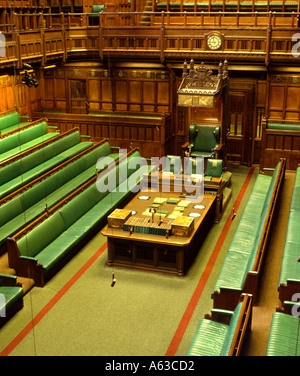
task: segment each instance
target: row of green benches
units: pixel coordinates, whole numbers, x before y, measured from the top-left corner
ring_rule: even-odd
[[[0,198],[3,198],[47,171],[51,169],[93,145],[92,140],[82,140],[78,128],[74,128],[66,132],[56,136],[19,154],[0,163]]]
[[[17,275],[32,278],[37,286],[43,286],[56,272],[82,245],[90,235],[99,230],[106,220],[108,214],[117,207],[131,198],[143,175],[150,172],[153,166],[143,165],[141,156],[137,150],[132,150],[125,158],[120,160],[118,165],[108,167],[97,177],[92,178],[48,211],[18,233],[7,239],[9,266],[16,270]],[[102,191],[101,187],[115,180],[115,187]],[[133,167],[128,164],[133,157],[135,162]]]
[[[18,154],[50,139],[60,134],[58,131],[52,131],[53,126],[51,129],[48,128],[46,120],[41,120],[43,121],[34,122],[33,125],[28,127],[21,131],[12,133],[8,132],[9,135],[0,139],[0,163],[7,159],[11,158]]]
[[[35,284],[39,286],[43,285],[85,241],[87,235],[96,229],[97,225],[105,221],[108,214],[124,200],[129,199],[140,179],[151,167],[134,164],[133,168],[127,164],[134,157],[142,161],[139,151],[133,151],[128,154],[128,160],[118,152],[105,140],[95,144],[90,141],[82,141],[78,129],[74,128],[18,156],[0,164],[0,180],[10,186],[10,195],[2,193],[0,201],[0,243],[8,252],[9,266],[15,270],[17,275],[35,279]],[[12,283],[13,279],[16,283],[16,276],[3,276],[3,281],[10,281],[9,285],[1,287],[0,297],[6,297],[0,301],[0,312],[7,311],[6,317],[10,317],[12,312],[16,312],[23,305],[22,294],[22,287]],[[110,174],[116,174],[117,188],[112,192],[100,192],[97,187],[103,185]],[[40,275],[41,265],[33,261],[37,247],[45,247],[44,252],[40,252],[38,260],[43,262],[43,271]],[[17,256],[11,245],[20,245],[21,251]],[[113,162],[123,163],[115,168],[115,164],[104,169],[106,163]],[[100,164],[98,169],[97,160],[108,157],[107,162]],[[21,184],[12,184],[17,177],[21,174]],[[124,191],[124,183],[133,174],[133,178],[129,179]],[[16,242],[16,237],[21,237],[20,241]],[[118,188],[120,182],[122,189]]]
[[[169,1],[171,2],[164,1],[156,2],[155,7],[155,11],[160,11],[164,10],[173,11],[193,11],[196,9],[197,11],[206,10],[210,8],[213,10],[217,9],[232,10],[246,10],[248,11],[253,9],[256,10],[282,10],[297,11],[298,7],[298,2],[294,1],[250,1],[244,0],[238,1],[228,0],[222,1],[218,0],[204,1],[197,1],[195,6],[195,2],[191,1],[183,1],[181,2],[179,1],[175,2]]]
[[[282,159],[275,168],[272,177],[264,174],[259,174],[256,179],[254,186],[245,207],[228,250],[219,275],[216,281],[212,294],[215,308],[233,309],[236,305],[241,293],[249,293],[253,295],[253,301],[256,305],[259,295],[259,286],[262,275],[262,270],[269,239],[270,232],[279,194],[284,178],[286,164],[286,160]]]
[[[46,171],[55,166],[60,167],[60,163],[64,161],[67,163],[70,156],[75,156],[83,150],[89,151],[92,147],[93,143],[89,142],[80,142],[79,130],[75,129],[62,135],[55,132],[49,141],[39,142],[34,145],[30,145],[29,149],[0,162],[1,197],[0,202],[0,249],[2,254],[5,249],[6,237],[12,234],[23,226],[35,216],[41,208],[38,204],[38,199],[41,199],[43,188],[45,193],[50,192],[56,178],[52,178],[52,186],[42,187],[43,180],[41,180],[41,189],[34,189],[39,185],[33,182],[33,189],[29,189],[29,184],[25,184],[33,179],[38,177]],[[12,113],[10,119],[11,121],[9,126],[0,119],[0,123],[2,127],[6,125],[7,132],[3,134],[0,143],[1,152],[3,157],[4,152],[12,151],[17,142],[20,145],[34,140],[37,138],[41,141],[40,136],[45,135],[48,130],[46,122],[34,122],[19,126],[17,113]],[[22,287],[17,281],[16,275],[0,274],[0,327],[6,323],[15,313],[23,307],[23,296],[24,292]],[[24,187],[23,190],[16,192],[18,187]],[[57,188],[60,182],[59,178],[56,182]],[[16,129],[12,124],[14,123],[13,119],[15,119]],[[31,207],[36,203],[35,210]],[[40,179],[44,179],[43,175]],[[72,149],[71,153],[68,152]]]
[[[5,252],[6,248],[6,238],[19,231],[36,218],[47,210],[51,209],[55,204],[67,196],[85,182],[97,174],[96,163],[99,158],[108,156],[114,160],[119,159],[119,154],[115,148],[111,148],[107,140],[103,140],[66,161],[62,164],[46,173],[22,187],[0,201],[0,246]]]
[[[300,167],[297,167],[290,207],[286,238],[283,254],[281,269],[278,286],[279,298],[282,303],[282,307],[278,307],[276,312],[273,314],[266,353],[267,356],[300,356],[300,305],[299,301],[300,293],[300,262],[299,258],[300,254]]]
[[[296,171],[295,181],[290,205],[288,225],[281,267],[281,269],[278,286],[279,298],[282,302],[287,301],[291,301],[294,294],[300,293],[300,260],[298,261],[300,254],[300,167],[298,167]]]
[[[200,320],[197,329],[190,346],[187,355],[215,355],[219,356],[226,355],[241,355],[246,344],[246,336],[251,330],[252,306],[257,304],[259,293],[259,286],[262,275],[262,269],[274,214],[278,197],[284,177],[286,162],[283,158],[277,165],[272,176],[262,174],[258,174],[253,188],[240,219],[212,293],[213,303],[212,317]],[[229,318],[229,323],[219,322],[224,316]],[[246,299],[247,304],[241,302],[241,298]],[[242,309],[243,303],[248,309]]]
[[[300,124],[294,123],[290,123],[272,122],[268,122],[266,128],[272,130],[277,130],[294,131],[300,131]]]
[[[0,139],[0,146],[1,156],[10,154],[9,158],[0,161],[0,182],[1,187],[0,212],[0,246],[1,254],[7,250],[6,243],[8,237],[20,231],[37,218],[50,209],[57,203],[98,173],[96,165],[99,158],[109,157],[111,161],[116,160],[120,157],[117,148],[111,148],[106,139],[96,143],[84,139],[76,128],[62,134],[53,131],[47,140],[48,130],[46,121],[36,121],[6,132]],[[22,286],[18,284],[16,276],[0,274],[0,327],[23,306],[23,291]],[[21,149],[20,153],[14,153],[14,149]],[[16,119],[16,114],[11,114],[12,118]],[[26,145],[28,150],[24,150]],[[41,139],[45,136],[45,140]]]

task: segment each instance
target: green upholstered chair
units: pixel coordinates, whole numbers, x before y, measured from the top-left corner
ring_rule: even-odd
[[[224,162],[220,159],[208,159],[207,161],[206,172],[206,176],[214,177],[218,178],[222,177],[223,163]]]
[[[180,156],[171,155],[167,155],[166,163],[165,167],[163,171],[166,172],[170,172],[176,174],[180,174],[181,172],[182,163],[181,158]]]
[[[220,125],[210,125],[194,124],[194,123],[190,125],[189,134],[189,142],[183,145],[185,152],[186,156],[195,157],[211,158],[215,158],[219,159],[220,152],[222,148],[222,144],[220,144]]]

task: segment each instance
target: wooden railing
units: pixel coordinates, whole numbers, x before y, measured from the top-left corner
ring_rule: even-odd
[[[14,14],[13,23],[2,26],[2,35],[5,39],[5,54],[0,54],[0,64],[15,64],[17,60],[20,68],[23,60],[39,62],[43,65],[55,58],[64,61],[70,54],[84,52],[98,55],[100,59],[108,57],[137,56],[145,58],[159,59],[163,62],[169,59],[177,58],[181,61],[193,55],[194,59],[200,58],[205,61],[206,56],[220,59],[227,58],[231,61],[248,60],[254,60],[267,65],[274,60],[285,63],[296,60],[291,50],[298,40],[293,41],[293,36],[298,32],[298,21],[300,13],[256,12],[219,12],[180,12],[148,12],[152,20],[152,26],[141,26],[140,21],[145,12],[124,12],[113,13],[101,12],[97,17],[97,25],[90,25],[91,14],[66,13],[54,14]],[[222,47],[216,51],[209,50],[206,46],[206,34],[217,31],[222,35],[223,43]],[[181,21],[174,24],[173,20],[179,17]]]

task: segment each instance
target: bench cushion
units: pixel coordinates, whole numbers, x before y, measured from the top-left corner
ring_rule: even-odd
[[[24,185],[68,159],[78,154],[82,151],[93,145],[93,143],[89,141],[85,141],[72,145],[66,143],[67,150],[61,148],[61,144],[57,150],[51,144],[33,153],[2,168],[0,172],[0,182],[1,190],[0,197],[4,197]]]
[[[41,250],[43,249],[56,238],[65,230],[65,225],[63,219],[58,211],[40,224],[34,229],[24,236],[17,242],[18,246],[21,256],[30,257],[36,257]]]
[[[243,283],[251,263],[253,263],[255,255],[255,247],[260,238],[259,229],[261,222],[261,216],[265,203],[267,193],[271,183],[271,177],[266,175],[258,175],[239,222],[231,242],[213,291],[212,295],[215,291],[219,291],[221,287],[229,287],[233,289],[242,289]]]
[[[14,305],[21,301],[23,298],[23,291],[22,287],[14,286],[0,286],[0,294],[4,294],[5,299],[0,299],[0,312],[3,312],[3,309],[8,310]]]
[[[267,125],[267,129],[281,130],[298,131],[300,130],[300,124],[296,124],[280,123],[268,123]]]
[[[219,356],[221,352],[226,336],[228,329],[228,325],[218,323],[211,320],[205,319],[201,319],[198,325],[197,329],[187,353],[188,356]]]
[[[290,315],[283,313],[275,312],[273,315],[272,320],[266,353],[267,356],[300,356],[300,338],[299,334],[300,330],[300,318]]]
[[[6,128],[16,125],[18,125],[20,121],[20,118],[18,112],[13,112],[11,113],[0,117],[0,130],[4,130]]]
[[[219,323],[211,320],[205,319],[201,319],[198,325],[197,329],[190,346],[187,355],[192,356],[227,356],[229,352],[240,314],[243,302],[240,302],[237,306],[234,312],[230,312],[232,313],[229,325]]]
[[[1,151],[0,158],[0,162],[4,160],[12,157],[18,154],[52,138],[60,134],[57,132],[48,132],[47,124],[45,122],[41,122],[41,123],[17,133],[7,137],[0,140],[0,147]]]

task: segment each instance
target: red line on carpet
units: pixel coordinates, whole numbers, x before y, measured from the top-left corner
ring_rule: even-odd
[[[230,213],[211,255],[211,256],[191,298],[191,299],[185,311],[177,329],[165,355],[166,356],[174,356],[176,353],[186,330],[195,309],[204,289],[208,279],[216,261],[218,256],[232,223],[231,216],[232,218],[232,213]],[[240,204],[247,188],[255,168],[253,166],[249,172],[234,204],[235,212],[237,211]]]
[[[57,293],[44,307],[24,328],[8,345],[5,349],[0,352],[0,356],[8,356],[16,347],[31,331],[42,319],[54,306],[63,296],[86,271],[101,255],[107,248],[107,242],[105,242],[98,250],[73,276]]]

